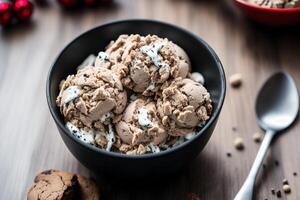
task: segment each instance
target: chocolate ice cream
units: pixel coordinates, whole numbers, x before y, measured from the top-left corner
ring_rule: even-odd
[[[78,67],[76,75],[70,75],[60,83],[60,91],[56,102],[65,120],[67,129],[76,137],[85,142],[105,150],[128,154],[135,154],[156,153],[177,146],[195,136],[198,130],[210,117],[212,110],[212,103],[208,92],[203,85],[204,77],[198,72],[190,73],[190,59],[183,49],[167,39],[160,38],[155,35],[142,36],[138,35],[121,35],[116,41],[112,41],[107,47],[105,51],[100,51],[97,56],[91,55]]]
[[[190,62],[188,57],[184,50],[177,45],[167,39],[162,39],[155,35],[139,36],[141,35],[121,35],[117,40],[112,42],[107,48],[106,53],[108,56],[108,60],[112,63],[108,67],[117,73],[121,79],[123,85],[128,88],[136,92],[149,96],[154,94],[159,88],[161,84],[167,80],[178,77],[184,78],[188,75]]]
[[[167,132],[161,122],[161,120],[157,115],[157,111],[155,102],[151,99],[137,99],[128,105],[125,111],[124,111],[122,119],[116,124],[116,131],[122,141],[123,142],[130,145],[148,144],[152,143],[156,145],[163,144],[166,140],[167,136]]]
[[[212,105],[209,94],[205,88],[201,84],[189,79],[178,78],[173,81],[169,85],[163,86],[162,95],[157,101],[157,107],[159,115],[162,120],[162,124],[167,128],[169,135],[178,136],[182,136],[191,133],[196,126],[203,123],[208,120],[212,110]]]

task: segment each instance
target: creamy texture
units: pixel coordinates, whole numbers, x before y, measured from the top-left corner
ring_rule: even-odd
[[[156,153],[160,152],[160,148],[156,145],[152,143],[151,143],[148,145],[152,153]]]
[[[141,107],[138,111],[138,123],[141,124],[139,125],[143,127],[147,127],[151,126],[152,123],[151,120],[150,121],[148,114],[149,116],[148,110],[142,107],[142,109]]]
[[[208,120],[212,110],[212,105],[209,94],[205,88],[201,84],[194,81],[190,79],[184,79],[178,78],[173,81],[163,86],[162,95],[157,101],[157,105],[158,113],[162,121],[163,125],[167,128],[169,134],[175,136],[182,136],[191,133],[195,127],[199,124],[203,123]]]
[[[108,45],[106,52],[109,56],[110,65],[106,66],[116,73],[120,78],[123,85],[127,88],[137,93],[141,93],[145,96],[153,96],[155,93],[165,81],[178,77],[187,77],[190,69],[189,59],[184,50],[177,45],[166,39],[163,39],[153,35],[142,36],[138,35],[121,35],[117,40]]]
[[[139,98],[129,104],[124,112],[122,119],[116,124],[116,129],[117,133],[122,141],[123,142],[130,145],[134,145],[154,143],[155,145],[159,145],[165,142],[168,136],[166,131],[160,120],[157,115],[157,111],[155,103],[152,99],[143,99]]]
[[[66,103],[64,104],[68,103],[76,98],[80,96],[80,89],[76,86],[71,86],[69,87],[65,90],[63,91],[62,95],[62,99],[63,103]]]
[[[86,143],[88,143],[94,145],[94,135],[95,135],[93,131],[86,131],[78,129],[78,128],[69,122],[68,123],[67,121],[66,126],[71,133],[76,137],[82,141]]]
[[[162,43],[155,43],[151,45],[146,45],[141,47],[140,50],[145,54],[150,57],[151,60],[156,67],[161,68],[161,67],[165,67],[169,68],[169,65],[163,62],[160,55],[159,54],[160,49],[165,45]]]
[[[116,116],[122,113],[125,108],[127,101],[127,92],[124,90],[120,81],[109,69],[99,67],[88,66],[78,71],[79,72],[75,75],[68,76],[66,80],[61,82],[61,93],[57,98],[56,102],[65,118],[65,120],[72,123],[77,127],[82,128],[86,127],[86,128],[104,131],[106,130],[104,121],[110,121],[110,118],[105,116],[109,111],[111,116]],[[65,99],[69,100],[74,99],[67,104]],[[75,88],[80,88],[80,96],[78,93],[78,89]],[[68,95],[73,94],[75,95]]]
[[[198,72],[193,72],[192,74],[191,72],[190,78],[196,82],[198,82],[202,84],[203,86],[205,84],[205,80],[202,74]]]
[[[77,71],[82,69],[87,66],[94,66],[96,58],[96,56],[92,54],[90,55],[77,67]]]
[[[115,134],[113,128],[111,124],[108,125],[109,128],[107,136],[106,135],[107,141],[107,145],[106,150],[109,151],[111,150],[111,148],[115,141]]]
[[[100,117],[100,122],[103,123],[107,122],[108,120],[109,119],[114,116],[113,115],[111,112],[108,112],[104,114]]]
[[[195,137],[200,127],[209,119],[212,109],[212,104],[209,93],[204,87],[204,78],[200,72],[190,73],[190,60],[186,52],[180,47],[167,39],[160,38],[155,35],[142,36],[138,35],[121,35],[116,41],[112,41],[107,47],[105,51],[100,51],[97,56],[91,55],[79,66],[76,74],[67,76],[66,80],[61,81],[60,90],[56,103],[64,117],[68,130],[76,137],[84,142],[105,150],[132,155],[139,155],[147,153],[156,153],[167,150]]]
[[[109,60],[109,56],[106,52],[100,51],[95,59],[95,67],[106,67],[110,65]]]

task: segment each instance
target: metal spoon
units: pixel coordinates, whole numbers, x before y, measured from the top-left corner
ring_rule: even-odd
[[[278,72],[269,78],[263,86],[258,95],[256,101],[256,111],[258,124],[263,128],[266,132],[265,136],[249,174],[247,178],[242,187],[234,199],[235,200],[252,200],[252,197],[255,181],[256,176],[261,165],[264,157],[270,144],[272,139],[276,134],[290,126],[296,118],[299,108],[299,97],[295,82],[289,74],[282,72]]]

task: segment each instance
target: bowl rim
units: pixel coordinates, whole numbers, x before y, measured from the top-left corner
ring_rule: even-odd
[[[260,6],[255,4],[250,4],[252,3],[247,2],[244,0],[232,0],[242,6],[254,9],[265,12],[278,13],[300,13],[300,7],[292,8],[269,8]]]
[[[224,102],[226,90],[226,79],[224,70],[220,60],[212,48],[202,39],[189,31],[175,25],[168,23],[156,20],[144,19],[127,19],[121,20],[113,21],[97,26],[82,33],[66,45],[59,53],[54,60],[50,68],[47,76],[46,85],[46,96],[48,107],[53,118],[55,122],[63,132],[75,142],[91,151],[109,156],[116,158],[129,159],[145,159],[156,158],[164,156],[178,151],[195,140],[212,125],[219,115]],[[113,152],[104,150],[83,142],[72,135],[67,129],[64,124],[59,118],[56,114],[52,105],[51,100],[50,84],[52,79],[52,75],[57,62],[65,51],[74,43],[79,39],[83,37],[91,32],[95,31],[101,28],[113,25],[125,23],[136,23],[134,22],[145,23],[152,23],[160,25],[165,26],[175,29],[186,34],[190,37],[192,37],[204,45],[211,55],[216,63],[217,67],[219,71],[221,82],[221,88],[220,101],[215,107],[211,116],[207,123],[203,126],[196,136],[189,140],[179,145],[166,150],[155,153],[146,154],[140,155],[130,155]]]

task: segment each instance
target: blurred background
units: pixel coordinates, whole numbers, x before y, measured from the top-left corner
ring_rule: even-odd
[[[101,24],[117,20],[136,18],[153,19],[171,23],[187,29],[205,40],[216,52],[224,67],[227,78],[236,73],[242,74],[242,86],[235,90],[228,85],[226,100],[216,130],[205,149],[191,165],[173,177],[153,183],[123,184],[104,181],[102,199],[193,199],[233,199],[246,177],[259,147],[252,139],[253,133],[261,131],[255,121],[254,104],[256,95],[263,82],[274,72],[281,70],[290,72],[300,87],[300,25],[271,27],[253,22],[244,16],[243,12],[235,6],[232,0],[117,0],[101,6],[86,6],[73,9],[64,9],[61,5],[70,4],[71,0],[62,2],[39,0],[33,2],[34,10],[30,20],[22,23],[15,22],[11,25],[0,28],[0,168],[0,199],[23,199],[35,176],[38,172],[48,169],[59,169],[89,175],[88,171],[68,152],[59,135],[46,105],[45,86],[48,70],[63,47],[81,33]],[[282,197],[282,199],[300,199],[300,176],[292,175],[297,169],[300,174],[300,164],[298,143],[300,139],[300,126],[298,122],[279,140],[275,140],[265,160],[266,168],[260,172],[256,185],[255,199],[276,199],[271,193],[271,188],[281,188],[283,178],[287,178],[292,188],[292,193]],[[245,150],[239,152],[234,149],[233,140],[237,137],[243,137],[245,144]],[[279,161],[279,165],[274,165],[275,161]],[[228,151],[233,156],[227,157]]]

